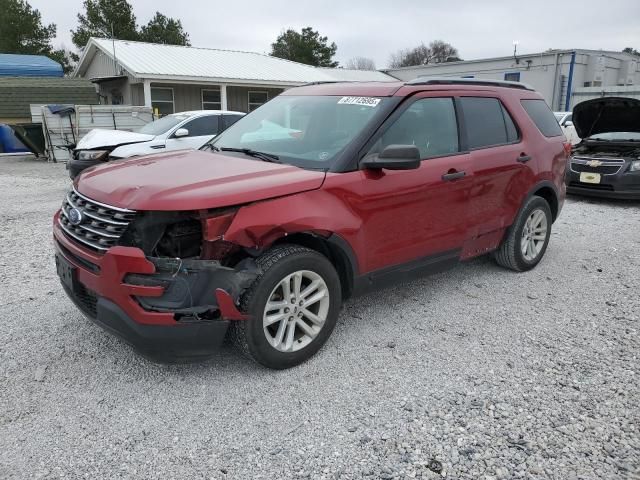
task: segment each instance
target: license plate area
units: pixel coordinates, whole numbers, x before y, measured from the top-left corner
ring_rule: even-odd
[[[58,254],[55,257],[57,273],[62,283],[72,292],[76,292],[76,267],[69,263],[65,258]]]
[[[585,183],[595,184],[599,184],[601,181],[601,174],[597,173],[585,172],[581,172],[580,175],[580,182]]]

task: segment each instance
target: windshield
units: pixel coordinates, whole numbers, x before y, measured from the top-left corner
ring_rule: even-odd
[[[640,133],[636,132],[607,132],[593,135],[589,137],[590,140],[613,141],[640,141]]]
[[[373,97],[307,96],[278,96],[240,120],[210,143],[214,149],[247,149],[277,156],[280,162],[307,168],[330,168],[338,154],[364,129],[387,100]]]
[[[137,132],[143,134],[147,134],[156,136],[165,133],[175,126],[180,123],[184,120],[188,118],[188,115],[169,115],[149,123],[140,128]]]

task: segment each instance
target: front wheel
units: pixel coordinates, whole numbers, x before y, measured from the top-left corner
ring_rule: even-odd
[[[525,203],[502,243],[494,255],[496,262],[502,266],[517,271],[526,271],[535,267],[541,260],[547,248],[551,232],[552,216],[550,208],[546,200],[537,196],[533,196]]]
[[[231,333],[232,339],[247,356],[269,368],[282,369],[298,365],[313,356],[324,344],[334,328],[341,305],[341,289],[339,276],[327,258],[315,251],[295,245],[276,246],[255,260],[262,272],[241,298],[241,308],[251,316],[248,320],[233,322]]]

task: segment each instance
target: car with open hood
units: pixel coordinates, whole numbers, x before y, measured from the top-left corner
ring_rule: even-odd
[[[78,142],[67,165],[72,180],[82,171],[92,166],[112,160],[151,154],[161,152],[199,148],[246,114],[241,112],[208,110],[201,110],[170,114],[149,123],[134,132],[118,130],[96,129],[90,131]]]
[[[570,161],[570,167],[567,173],[567,191],[574,194],[621,199],[640,199],[640,100],[631,98],[611,97],[604,97],[583,102],[576,105],[573,111],[573,123],[582,141],[574,147]]]
[[[481,255],[492,254],[498,264],[521,273],[535,267],[545,255],[553,223],[562,209],[565,191],[564,176],[570,147],[544,98],[524,84],[467,79],[417,79],[411,82],[339,83],[316,84],[289,89],[247,115],[198,151],[166,152],[97,166],[79,176],[52,220],[57,271],[66,293],[86,316],[156,360],[206,359],[228,337],[246,355],[269,368],[288,368],[309,359],[326,343],[337,321],[343,301],[355,295],[445,269]],[[365,321],[358,328],[374,328]]]

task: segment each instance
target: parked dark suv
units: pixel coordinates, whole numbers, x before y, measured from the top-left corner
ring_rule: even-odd
[[[549,241],[552,224],[563,206],[568,147],[557,122],[541,96],[520,83],[420,79],[407,83],[329,83],[292,88],[248,115],[200,150],[159,154],[100,166],[81,175],[55,215],[53,225],[58,273],[69,296],[88,317],[130,342],[148,356],[161,359],[191,359],[209,356],[228,334],[247,355],[270,368],[286,368],[300,363],[318,351],[332,332],[343,300],[364,291],[455,266],[458,262],[492,252],[499,264],[519,272],[531,269],[542,259]]]

